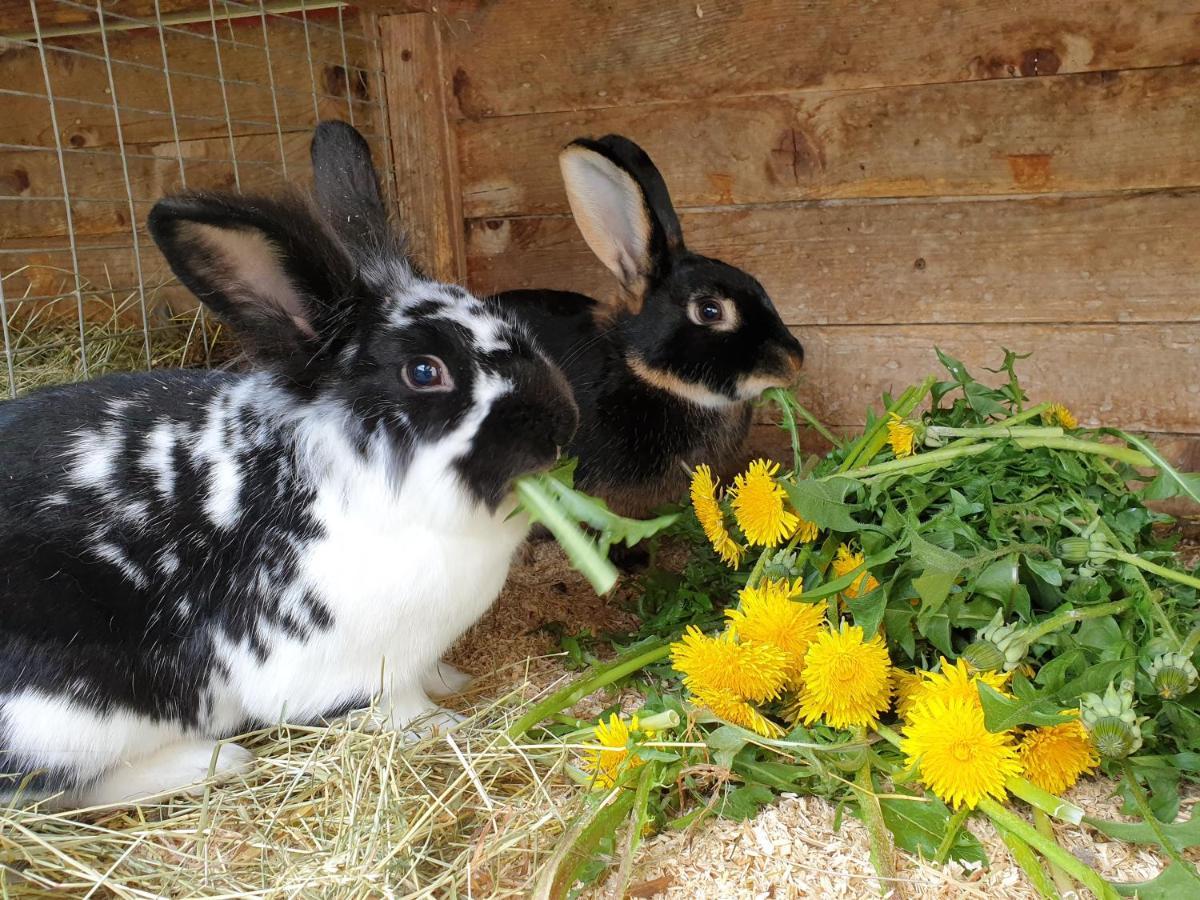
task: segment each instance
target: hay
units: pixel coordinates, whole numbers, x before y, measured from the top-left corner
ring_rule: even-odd
[[[564,764],[571,750],[539,745],[513,745],[502,732],[524,705],[519,691],[480,710],[451,735],[435,735],[407,747],[398,733],[369,733],[343,722],[327,728],[278,727],[241,739],[257,756],[256,768],[244,778],[208,789],[200,796],[73,819],[31,810],[0,810],[0,896],[30,897],[91,896],[127,898],[166,897],[363,897],[524,896],[541,860],[550,853],[579,793],[565,790]]]
[[[152,368],[209,366],[233,360],[238,348],[222,326],[198,306],[174,312],[160,295],[166,284],[145,288],[146,320],[142,323],[142,291],[84,282],[80,289],[86,296],[86,315],[82,328],[77,317],[74,293],[51,299],[30,299],[28,287],[24,297],[6,300],[7,341],[0,346],[0,399],[20,395],[43,386],[72,382],[109,373]],[[48,271],[68,275],[66,271],[44,266],[27,266],[4,275],[5,280],[25,275],[34,267],[43,275]]]

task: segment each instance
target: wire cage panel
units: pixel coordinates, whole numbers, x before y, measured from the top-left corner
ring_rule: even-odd
[[[317,0],[238,2],[231,0],[139,0],[87,3],[69,0],[0,0],[0,109],[7,126],[0,138],[0,396],[13,396],[40,385],[138,367],[211,364],[230,355],[230,343],[174,278],[144,229],[147,212],[157,199],[173,190],[198,188],[264,192],[309,181],[308,145],[314,124],[325,117],[349,120],[365,134],[381,160],[389,159],[378,37],[371,22],[350,4]]]

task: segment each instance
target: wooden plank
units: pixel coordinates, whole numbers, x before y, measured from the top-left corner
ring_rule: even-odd
[[[1200,321],[1200,192],[1191,192],[1017,201],[820,204],[698,212],[681,217],[689,247],[744,268],[760,280],[789,324],[884,324],[974,322],[1096,322]],[[604,296],[616,289],[615,281],[589,251],[570,217],[471,220],[468,224],[468,266],[472,288],[482,292],[531,287],[563,289]]]
[[[1200,155],[1195,152],[1197,123],[1200,119],[1200,64],[1167,69],[960,84],[945,84],[837,93],[819,92],[510,117],[463,123],[458,128],[465,214],[470,217],[556,213],[568,209],[555,156],[563,144],[577,136],[620,132],[641,142],[663,171],[676,204],[681,207],[787,202],[819,198],[909,197],[1032,194],[1200,186]]]
[[[1033,324],[972,325],[818,326],[795,329],[807,352],[799,398],[822,420],[836,425],[861,421],[864,409],[886,391],[897,391],[941,369],[932,350],[935,346],[960,359],[977,377],[987,375],[983,367],[999,365],[1004,347],[1034,356],[1022,362],[1019,373],[1032,399],[1065,402],[1086,426],[1106,425],[1144,431],[1200,434],[1200,327],[1198,323],[1180,324],[1086,324],[1050,327]]]
[[[443,76],[440,36],[434,17],[425,13],[380,17],[381,44],[387,91],[387,102],[398,208],[414,254],[432,276],[449,281],[463,281],[466,272],[461,199],[454,135],[447,120],[445,80]]]
[[[442,17],[459,113],[470,118],[598,108],[794,90],[836,90],[1176,65],[1200,59],[1197,0],[1158,0],[1152,3],[1101,2],[1024,4],[1001,0],[893,0],[874,2],[764,0],[748,3],[725,0],[622,0],[564,5],[560,0],[527,0],[517,3],[441,0],[434,5]]]
[[[234,135],[273,133],[280,122],[288,129],[313,126],[317,118],[348,117],[352,100],[356,119],[367,119],[378,104],[377,67],[367,44],[352,34],[345,41],[351,72],[344,66],[342,41],[334,30],[309,28],[307,41],[302,21],[288,17],[272,17],[265,41],[260,21],[251,19],[229,23],[220,34],[220,62],[210,30],[198,26],[170,31],[166,36],[171,95],[156,31],[118,32],[107,39],[125,143],[155,143],[173,139],[177,125],[181,140],[227,136],[232,125]],[[103,45],[98,35],[46,42],[46,55],[63,144],[75,148],[117,146],[117,136]],[[7,119],[3,143],[40,147],[55,147],[39,52],[33,45],[14,45],[0,55],[0,85],[38,96],[2,94]],[[224,71],[224,95],[216,73]]]
[[[287,185],[306,184],[310,181],[309,145],[312,131],[306,130],[282,134],[239,136],[232,143],[226,138],[127,146],[125,162],[113,148],[71,150],[64,155],[75,235],[118,233],[129,227],[129,206],[125,175],[127,169],[137,220],[142,223],[151,205],[162,195],[183,187],[207,189],[234,189],[238,184],[244,192],[271,192]],[[0,151],[0,236],[7,240],[67,234],[58,159],[52,150]],[[384,141],[373,134],[367,138],[379,151]],[[280,144],[287,170],[280,162]]]

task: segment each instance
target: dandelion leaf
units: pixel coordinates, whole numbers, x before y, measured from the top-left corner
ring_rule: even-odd
[[[1192,865],[1172,861],[1157,877],[1149,881],[1133,883],[1111,883],[1117,892],[1124,896],[1136,897],[1140,900],[1178,900],[1183,897],[1191,896],[1195,897],[1200,890],[1200,879]]]
[[[823,529],[852,533],[859,531],[863,526],[852,518],[853,506],[845,502],[844,498],[852,482],[846,479],[838,478],[828,481],[820,481],[808,479],[782,483],[793,507],[801,517]]]
[[[906,799],[898,797],[881,797],[879,801],[885,823],[893,835],[898,848],[912,854],[918,854],[929,860],[934,859],[947,830],[952,814],[948,807],[935,797]],[[988,859],[985,849],[976,837],[965,827],[960,829],[949,853],[950,858],[963,862],[987,865]]]

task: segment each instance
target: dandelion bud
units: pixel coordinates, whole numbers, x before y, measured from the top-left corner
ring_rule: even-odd
[[[1012,671],[1019,667],[1027,655],[1028,647],[1024,629],[1017,624],[1004,624],[1002,611],[998,610],[989,624],[978,632],[976,640],[963,651],[962,656],[973,668],[983,671]]]
[[[764,568],[763,576],[765,580],[794,582],[800,578],[803,570],[797,565],[798,554],[793,551],[780,550],[773,555]]]
[[[1196,686],[1200,676],[1192,662],[1182,654],[1177,652],[1169,652],[1157,656],[1146,669],[1148,676],[1152,682],[1157,693],[1164,699],[1177,699],[1191,692]]]
[[[1080,537],[1069,537],[1058,541],[1056,548],[1056,555],[1064,562],[1078,565],[1087,561],[1090,548],[1090,542],[1088,538]]]
[[[1110,684],[1104,696],[1092,693],[1081,696],[1081,715],[1083,723],[1090,733],[1100,755],[1109,759],[1122,759],[1137,751],[1142,745],[1141,722],[1145,721],[1145,717],[1138,718],[1133,709],[1133,696],[1132,685],[1128,682],[1123,682],[1119,691],[1114,685]]]
[[[1005,663],[1005,655],[996,644],[989,641],[976,641],[969,645],[962,651],[961,655],[973,669],[984,671],[997,671],[1002,669]]]

